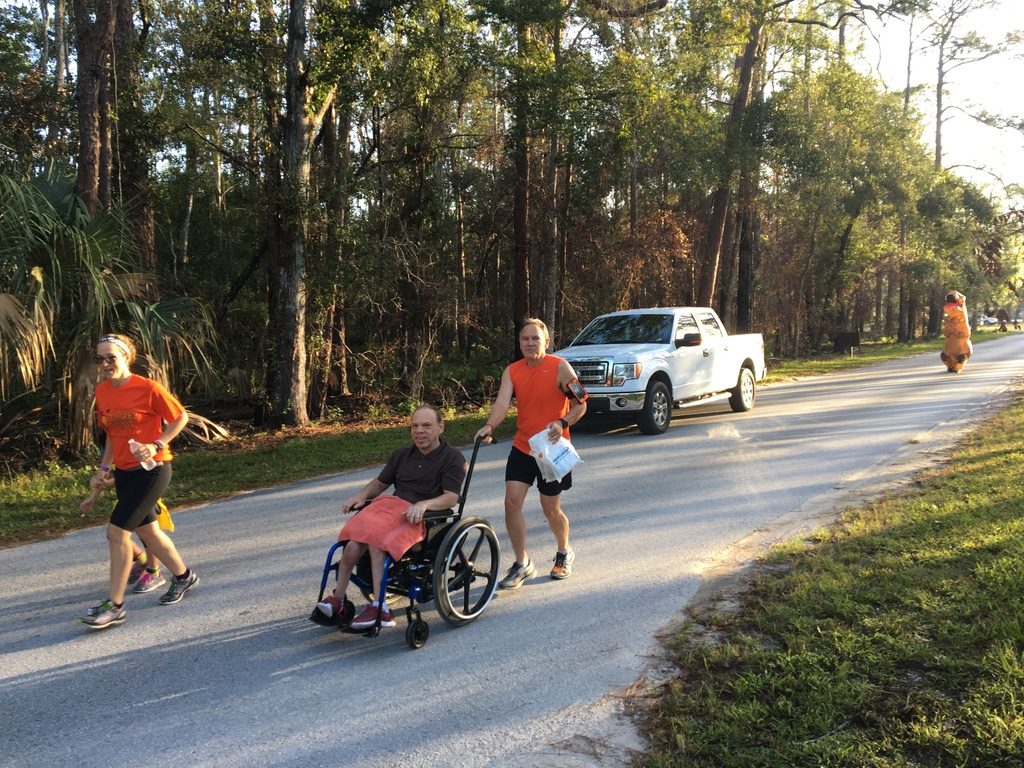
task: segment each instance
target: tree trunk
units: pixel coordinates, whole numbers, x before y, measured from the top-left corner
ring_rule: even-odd
[[[470,313],[468,305],[465,242],[465,224],[462,179],[453,172],[454,187],[455,227],[455,261],[458,285],[455,293],[456,309],[455,313],[456,323],[456,335],[459,351],[464,359],[469,359],[470,349],[468,334]],[[453,170],[456,161],[453,157]]]
[[[54,42],[54,86],[56,94],[56,98],[59,103],[64,103],[67,65],[66,20],[66,9],[65,0],[55,0],[53,20]],[[63,156],[63,135],[61,119],[55,114],[52,121],[48,124],[44,151],[47,157],[54,157]],[[41,0],[41,6],[48,7],[48,0]],[[48,54],[45,58],[49,60]]]
[[[278,106],[280,101],[278,69],[272,55],[278,43],[275,27],[275,10],[271,0],[259,0],[260,45],[264,67],[262,75],[263,92],[262,96],[265,127],[262,133],[264,229],[264,248],[267,260],[267,300],[269,333],[274,334],[275,312],[278,305],[279,289],[277,275],[281,262],[282,240],[280,205],[281,191],[281,120]],[[269,402],[275,402],[277,383],[277,355],[267,356],[267,369],[265,375],[266,397]],[[258,258],[261,249],[257,248],[254,261]]]
[[[143,31],[141,35],[136,31],[132,0],[119,0],[114,38],[114,70],[118,85],[115,118],[117,123],[118,155],[117,169],[119,202],[125,210],[132,235],[137,263],[141,270],[152,272],[156,270],[155,221],[150,174],[150,157],[154,143],[149,119],[142,105],[141,80],[138,63],[141,50],[148,36],[148,23],[143,17]]]
[[[936,102],[934,164],[935,168],[941,169],[943,152],[942,145],[942,130],[944,106],[943,101],[944,97],[945,67],[945,60],[944,56],[945,40],[940,44],[937,71],[937,78],[935,94]]]
[[[530,314],[529,299],[529,269],[530,247],[528,227],[530,171],[528,129],[528,96],[525,83],[518,83],[513,102],[512,147],[514,167],[513,218],[513,294],[512,299],[513,323],[515,327]],[[519,55],[526,57],[530,34],[529,29],[521,24],[517,33]],[[517,344],[513,342],[514,357],[521,357]]]
[[[114,0],[99,0],[94,5],[85,0],[72,0],[78,48],[78,79],[76,96],[78,117],[79,148],[75,193],[82,201],[89,214],[95,216],[100,210],[99,196],[102,140],[100,111],[101,97],[100,92],[111,48],[116,16]]]
[[[322,328],[321,356],[312,370],[309,403],[310,417],[318,419],[323,417],[333,381],[339,394],[348,394],[347,386],[344,313],[345,303],[342,297],[344,290],[345,257],[342,233],[346,225],[348,208],[347,185],[348,165],[350,158],[349,142],[350,122],[350,109],[346,107],[341,117],[336,119],[334,108],[328,109],[325,116],[323,136],[323,147],[327,186],[331,189],[325,249],[328,258],[335,257],[335,261],[326,316]]]
[[[738,152],[742,139],[743,124],[750,98],[754,72],[758,60],[764,23],[763,19],[757,18],[751,23],[748,33],[748,39],[741,58],[736,92],[727,123],[718,185],[712,197],[712,210],[702,252],[702,268],[698,304],[702,306],[710,306],[714,298],[720,257],[725,227],[738,161]]]
[[[312,420],[320,420],[325,416],[333,349],[333,334],[338,303],[336,299],[341,270],[339,226],[336,204],[337,190],[338,148],[337,125],[332,107],[326,114],[322,137],[323,165],[326,169],[324,186],[334,191],[327,219],[327,228],[324,247],[325,256],[329,259],[332,254],[338,257],[329,287],[329,298],[325,303],[325,310],[319,330],[320,336],[319,355],[313,358],[310,368],[307,413]]]
[[[185,170],[184,179],[185,189],[183,190],[182,201],[179,213],[178,236],[178,247],[175,255],[174,270],[176,275],[179,268],[183,269],[187,266],[189,259],[190,227],[195,195],[195,180],[197,173],[197,150],[195,140],[185,139]]]
[[[98,211],[109,211],[114,200],[112,191],[113,179],[113,160],[114,150],[112,132],[112,123],[109,85],[110,79],[110,66],[104,66],[99,76],[98,107],[100,143],[99,156],[99,175],[97,187]]]
[[[568,237],[568,228],[572,198],[573,166],[571,151],[565,164],[563,192],[561,198],[561,207],[559,213],[560,220],[558,250],[558,285],[564,287],[568,265],[569,242]],[[556,303],[555,326],[559,331],[563,340],[571,338],[565,327],[564,314],[564,302],[560,293],[559,299]]]
[[[305,57],[306,35],[306,0],[291,0],[288,18],[288,40],[286,58],[286,112],[282,131],[283,155],[283,181],[280,198],[282,245],[279,262],[274,275],[277,287],[276,303],[271,309],[274,324],[276,364],[274,394],[271,402],[273,423],[301,426],[308,423],[306,379],[306,302],[305,243],[306,211],[310,164],[307,148],[310,127],[307,112],[307,75]]]
[[[559,141],[556,128],[552,128],[548,144],[548,154],[545,171],[545,224],[544,241],[540,267],[540,300],[539,304],[540,316],[555,334],[555,310],[559,285],[558,281],[559,203],[559,171],[558,167]]]

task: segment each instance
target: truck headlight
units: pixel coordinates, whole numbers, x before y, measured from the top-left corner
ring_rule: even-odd
[[[627,363],[625,364],[616,364],[613,366],[612,379],[612,386],[621,386],[626,380],[639,378],[642,368],[642,364],[638,363]]]

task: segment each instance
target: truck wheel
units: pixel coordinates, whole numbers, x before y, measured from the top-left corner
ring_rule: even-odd
[[[644,405],[636,420],[637,425],[642,433],[651,435],[664,433],[668,427],[671,416],[673,405],[668,387],[662,381],[652,381],[647,389]]]
[[[753,374],[748,368],[741,368],[736,387],[731,390],[731,395],[729,401],[730,406],[734,412],[745,412],[751,410],[754,404],[755,396],[755,382]]]

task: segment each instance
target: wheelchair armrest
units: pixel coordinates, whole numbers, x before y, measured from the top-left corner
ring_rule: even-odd
[[[424,513],[423,519],[425,523],[431,524],[450,519],[454,519],[456,515],[455,511],[451,508],[446,510],[438,510],[428,511]]]

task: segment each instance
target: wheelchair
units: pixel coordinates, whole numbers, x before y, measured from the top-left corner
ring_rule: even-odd
[[[499,552],[497,534],[485,518],[462,516],[481,440],[477,439],[474,444],[457,510],[429,511],[424,517],[427,536],[396,561],[386,552],[382,581],[377,590],[373,584],[369,554],[364,554],[351,575],[350,588],[358,589],[366,599],[382,607],[408,597],[406,642],[413,649],[421,648],[428,640],[429,627],[418,606],[433,601],[441,618],[451,626],[461,626],[475,620],[492,600],[498,584]],[[375,637],[380,633],[380,611],[375,624],[367,629],[349,629],[355,614],[355,605],[346,597],[340,618],[328,618],[314,607],[310,620],[322,626],[335,626],[344,631]],[[325,561],[317,603],[324,599],[332,573],[337,574],[340,551],[347,542],[339,541],[330,548]]]

